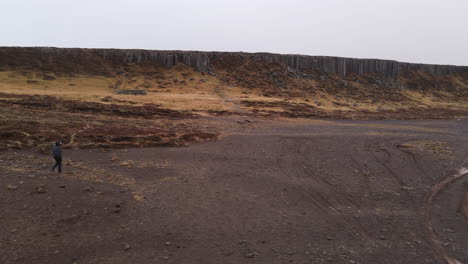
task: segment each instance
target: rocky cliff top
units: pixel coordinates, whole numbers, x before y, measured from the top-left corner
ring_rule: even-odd
[[[236,59],[251,60],[266,63],[279,64],[298,71],[316,70],[345,76],[351,73],[361,74],[372,73],[381,74],[387,77],[396,77],[407,71],[420,71],[435,74],[451,74],[468,72],[468,66],[462,66],[406,63],[389,60],[345,58],[340,57],[294,55],[288,55],[265,53],[221,52],[186,51],[131,50],[127,49],[93,49],[38,47],[0,47],[0,67],[42,67],[52,64],[67,68],[105,67],[103,65],[119,65],[131,63],[138,64],[151,64],[172,67],[180,62],[201,72],[211,72],[216,70],[211,62],[218,59]]]

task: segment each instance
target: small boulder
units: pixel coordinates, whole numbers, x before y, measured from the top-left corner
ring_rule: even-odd
[[[35,191],[35,193],[40,194],[47,193],[47,190],[46,190],[44,185],[43,184],[39,184],[41,185],[36,186]]]
[[[245,258],[254,258],[258,257],[259,254],[255,251],[247,251],[244,255]]]
[[[19,187],[12,185],[8,185],[7,188],[9,190],[15,190]]]
[[[55,80],[56,78],[56,77],[52,75],[44,74],[43,76],[43,80]]]

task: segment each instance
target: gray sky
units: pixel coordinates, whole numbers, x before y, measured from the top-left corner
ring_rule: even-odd
[[[62,47],[166,49],[266,52],[369,58],[394,59],[401,61],[446,64],[468,65],[468,0],[281,0],[191,0],[21,0],[0,0],[0,46],[49,46]]]

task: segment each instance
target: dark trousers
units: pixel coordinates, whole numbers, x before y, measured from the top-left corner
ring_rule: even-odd
[[[62,159],[61,157],[59,158],[54,158],[56,162],[52,169],[53,172],[57,166],[58,168],[58,172],[61,173],[62,171]]]

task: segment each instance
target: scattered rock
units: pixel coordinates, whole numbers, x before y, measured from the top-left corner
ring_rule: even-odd
[[[75,223],[80,220],[80,215],[74,214],[73,215],[61,218],[55,221],[58,223]]]
[[[171,246],[171,242],[167,241],[169,242],[165,242],[166,247],[167,246]]]
[[[258,257],[259,254],[255,251],[249,251],[245,253],[244,256],[244,257],[249,258],[254,258]]]
[[[19,187],[12,185],[8,185],[7,188],[9,190],[15,190]]]
[[[121,212],[121,208],[119,207],[116,208],[111,212],[116,213],[120,213]]]
[[[39,184],[41,185],[36,186],[35,191],[37,194],[42,194],[47,192],[47,190],[46,190],[44,185],[43,184]]]
[[[124,246],[124,250],[128,251],[129,250],[131,249],[131,246],[127,244]]]
[[[54,80],[57,78],[55,76],[44,74],[43,76],[43,80]]]
[[[112,102],[114,99],[110,96],[106,96],[102,98],[101,101],[104,102]]]
[[[222,254],[226,256],[230,256],[235,252],[231,251],[226,251],[222,250]]]
[[[410,190],[414,190],[417,188],[412,187],[402,186],[401,189],[403,190],[412,191]]]
[[[35,80],[27,80],[27,84],[39,84],[39,81]]]

